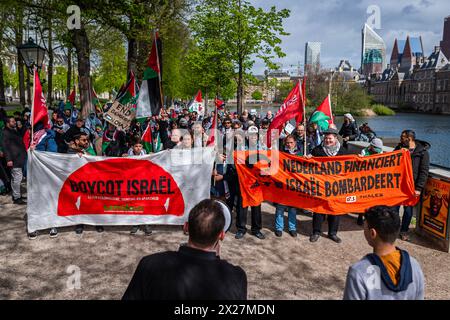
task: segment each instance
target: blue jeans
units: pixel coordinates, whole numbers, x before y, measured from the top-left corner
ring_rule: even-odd
[[[403,217],[402,219],[400,232],[403,233],[405,233],[409,231],[409,226],[411,222],[413,215],[413,207],[409,206],[404,206],[404,210]],[[397,206],[396,208],[399,213],[400,210],[400,206]]]
[[[276,205],[275,218],[275,229],[278,231],[283,231],[284,227],[284,212],[287,207],[288,211],[288,223],[289,231],[296,231],[296,227],[297,223],[296,217],[297,209],[293,207],[289,207],[282,205],[278,204]]]

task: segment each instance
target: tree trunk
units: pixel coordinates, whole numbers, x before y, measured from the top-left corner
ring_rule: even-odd
[[[238,115],[241,115],[243,110],[243,68],[242,47],[241,38],[239,38],[238,43],[238,74],[237,95],[237,111]],[[239,0],[238,3],[239,16],[238,25],[238,32],[240,36],[241,34],[241,0]]]
[[[0,60],[0,107],[2,106],[6,106],[5,91],[5,87],[3,69],[3,63],[1,59]],[[0,48],[2,48],[3,30],[3,26],[4,25],[0,24]]]
[[[205,90],[205,96],[204,94],[205,100],[205,106],[204,104],[205,109],[204,113],[205,117],[207,117],[208,105],[208,91]]]
[[[53,65],[54,59],[52,43],[52,24],[51,19],[49,19],[48,26],[48,54],[49,60],[47,74],[48,91],[47,92],[47,103],[50,107],[51,106],[53,101],[53,88],[52,84],[53,70]]]
[[[137,53],[136,72],[136,76],[140,82],[141,81],[147,64],[152,44],[153,43],[149,40],[143,41],[145,40],[139,40],[137,46],[138,50]]]
[[[25,98],[25,82],[24,67],[24,63],[22,59],[18,53],[17,58],[17,64],[19,83],[19,93],[20,103],[24,108],[26,103]],[[17,47],[23,44],[23,31],[22,27],[23,23],[23,14],[19,8],[15,18],[16,19],[15,24],[16,25],[15,30],[15,43],[16,47]]]
[[[72,70],[72,48],[70,47],[68,48],[67,61],[68,65],[67,74],[67,80],[66,85],[67,83],[66,94],[66,99],[70,94],[71,90]]]
[[[3,63],[1,59],[0,60],[0,107],[2,106],[6,106],[5,92],[5,88],[3,70]],[[1,37],[0,39],[0,48],[1,46]]]
[[[27,98],[27,103],[29,107],[30,109],[32,105],[32,99],[31,94],[32,96],[31,89],[31,78],[29,70],[27,70],[27,84],[26,88]]]
[[[238,75],[237,94],[237,111],[239,115],[241,115],[243,111],[243,104],[244,106],[243,99],[243,64],[242,66],[243,63],[241,58],[239,58]]]
[[[80,99],[81,111],[81,115],[85,120],[91,112],[95,112],[94,107],[90,98],[90,52],[89,43],[86,31],[83,27],[80,29],[76,29],[72,31],[73,43],[76,50],[77,55],[78,67],[79,87]]]
[[[140,78],[143,75],[138,75],[137,72],[138,51],[138,44],[136,40],[137,39],[131,38],[133,39],[128,39],[128,47],[127,68],[127,76],[132,70],[135,75],[135,76]]]

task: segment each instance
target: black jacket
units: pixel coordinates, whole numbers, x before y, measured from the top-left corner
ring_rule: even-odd
[[[13,161],[13,168],[21,168],[24,166],[26,159],[26,151],[25,146],[23,142],[23,138],[19,132],[13,129],[10,129],[6,127],[3,132],[2,142],[4,155],[7,162]]]
[[[415,190],[422,191],[427,181],[428,177],[430,162],[430,158],[428,150],[431,148],[431,145],[427,142],[419,140],[415,140],[416,147],[411,154],[413,174],[415,186]],[[399,150],[403,147],[400,143],[394,150]]]
[[[311,151],[312,156],[317,157],[326,157],[328,156],[323,149],[322,145],[320,145],[316,147]],[[347,154],[345,150],[342,145],[341,146],[336,156],[346,155]]]
[[[140,262],[122,299],[127,300],[247,300],[247,279],[245,271],[241,268],[233,265],[217,257],[214,252],[206,252],[181,245],[178,252],[165,252],[153,254],[143,258]]]
[[[350,142],[351,141],[354,141],[358,135],[358,130],[356,122],[351,122],[351,123],[347,125],[344,122],[338,134],[344,138],[349,137]]]

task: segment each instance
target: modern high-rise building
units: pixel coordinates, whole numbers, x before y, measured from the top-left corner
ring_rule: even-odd
[[[443,39],[440,43],[441,50],[448,59],[450,59],[450,16],[449,16],[445,18],[444,23]]]
[[[307,42],[305,45],[305,58],[304,73],[306,74],[318,66],[320,66],[320,64],[321,42]]]
[[[387,65],[386,60],[386,46],[382,38],[369,26],[365,24],[362,30],[362,42],[361,65],[361,73],[365,75],[366,77],[372,74],[381,74]]]

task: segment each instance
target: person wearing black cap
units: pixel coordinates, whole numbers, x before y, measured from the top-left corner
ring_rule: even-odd
[[[206,199],[197,204],[190,212],[188,220],[184,226],[184,231],[189,234],[188,243],[180,246],[177,252],[170,251],[158,253],[144,257],[140,262],[121,300],[247,300],[247,277],[245,271],[240,266],[235,266],[220,258],[220,243],[224,238],[231,222],[231,213],[225,204],[216,200]]]
[[[338,140],[338,130],[331,128],[323,132],[324,136],[323,142],[318,146],[313,149],[311,155],[308,155],[307,158],[316,157],[330,157],[342,155],[346,155],[345,151],[341,145]],[[335,242],[340,244],[341,240],[337,235],[338,228],[340,219],[340,216],[332,215],[328,215],[328,237]],[[314,213],[313,218],[313,232],[310,238],[310,242],[316,242],[320,237],[322,224],[325,219],[325,215],[323,214]]]

